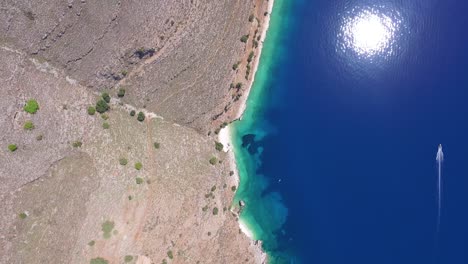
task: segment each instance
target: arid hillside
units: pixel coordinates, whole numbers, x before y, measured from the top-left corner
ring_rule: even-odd
[[[120,86],[127,86],[128,93],[124,100],[130,104],[156,112],[168,119],[207,132],[214,115],[225,107],[225,99],[233,79],[232,65],[238,61],[245,49],[245,44],[238,40],[249,31],[249,18],[255,5],[252,1],[238,0],[190,0],[172,1],[132,0],[128,1],[112,0],[91,1],[87,0],[63,0],[29,1],[8,0],[0,2],[0,43],[6,43],[64,70],[72,78],[76,80],[82,85],[96,91],[113,90]]]

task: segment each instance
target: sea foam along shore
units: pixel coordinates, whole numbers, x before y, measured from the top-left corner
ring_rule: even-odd
[[[236,115],[236,119],[241,119],[244,112],[247,106],[247,100],[254,82],[255,77],[259,64],[264,42],[266,37],[269,26],[274,3],[274,0],[269,0],[267,9],[268,15],[264,19],[258,49],[258,53],[254,61],[252,78],[247,87],[246,92],[246,96],[241,97],[241,101]],[[235,178],[235,183],[238,187],[240,181],[234,154],[233,149],[231,129],[230,124],[224,128],[220,130],[218,137],[219,142],[223,144],[225,153],[226,151],[227,153],[230,167],[232,171],[237,172],[234,174]],[[239,218],[239,226],[242,231],[245,235],[251,239],[251,246],[255,247],[254,249],[257,253],[256,259],[256,263],[267,263],[267,257],[266,253],[262,249],[261,244],[254,240],[252,231],[248,228],[246,224]]]

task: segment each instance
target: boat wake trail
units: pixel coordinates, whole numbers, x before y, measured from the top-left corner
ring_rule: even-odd
[[[441,209],[442,203],[441,205],[442,199],[442,164],[444,159],[444,155],[442,149],[442,145],[440,144],[438,148],[436,159],[438,167],[438,173],[437,192],[438,190],[437,199],[438,206],[437,211],[437,236],[438,236],[440,229]]]

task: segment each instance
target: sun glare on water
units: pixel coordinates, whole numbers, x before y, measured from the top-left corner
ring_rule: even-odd
[[[384,13],[375,9],[369,8],[371,9],[353,9],[345,15],[341,24],[338,36],[340,49],[345,52],[349,51],[353,51],[360,57],[370,58],[378,55],[382,55],[386,56],[392,53],[393,45],[395,40],[395,36],[399,28],[400,20],[396,17]]]

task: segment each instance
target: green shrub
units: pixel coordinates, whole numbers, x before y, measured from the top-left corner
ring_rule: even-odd
[[[141,170],[142,166],[142,163],[141,162],[137,162],[136,164],[135,162],[135,169],[140,170]]]
[[[222,151],[223,149],[223,144],[219,142],[216,141],[215,144],[215,149],[219,151]]]
[[[171,250],[167,252],[167,257],[168,255],[169,259],[173,259],[173,254]]]
[[[81,147],[82,146],[82,142],[80,141],[76,141],[72,143],[72,146],[75,148]]]
[[[145,120],[145,116],[143,112],[139,112],[137,118],[138,121],[143,122]]]
[[[242,88],[242,82],[241,84],[240,82],[236,84],[236,88],[238,89]]]
[[[24,212],[23,212],[19,214],[19,218],[22,219],[23,219],[27,218],[27,214]]]
[[[166,259],[163,259],[162,264],[167,264],[167,263]]]
[[[202,210],[204,212],[208,210],[208,205],[207,205],[203,207]]]
[[[17,146],[14,144],[10,144],[9,146],[8,144],[8,149],[12,152],[16,151],[17,150]]]
[[[142,184],[144,181],[142,178],[138,177],[136,179],[136,184]]]
[[[211,192],[214,192],[216,189],[216,185],[215,185],[211,188]]]
[[[127,262],[131,262],[133,260],[133,256],[129,255],[128,255],[124,257],[124,261]]]
[[[94,246],[95,245],[95,241],[93,240],[92,240],[87,244],[90,246]]]
[[[217,162],[218,161],[216,157],[211,157],[213,158],[210,158],[209,162],[211,165],[215,165]]]
[[[119,159],[120,166],[121,165],[123,165],[124,166],[128,164],[128,162],[126,158],[123,158]]]
[[[128,197],[128,201],[129,199],[131,201],[133,198],[130,194]]]
[[[96,111],[102,114],[103,113],[104,113],[110,109],[109,105],[108,104],[105,100],[101,99],[97,102],[96,107]]]
[[[154,148],[157,149],[161,148],[160,147],[160,143],[156,142],[154,144]]]
[[[90,260],[90,264],[108,264],[108,261],[100,257],[96,258]]]
[[[126,70],[122,70],[121,73],[124,77],[128,75],[128,71]]]
[[[111,99],[111,98],[107,92],[103,92],[102,94],[102,98],[106,103],[110,103]]]
[[[105,113],[103,114],[101,114],[101,118],[104,120],[108,120],[109,118],[109,116]]]
[[[232,186],[231,189],[233,192],[236,191],[237,187],[236,186]]]
[[[109,129],[110,127],[109,123],[105,122],[104,122],[102,126],[103,126],[104,129]]]
[[[120,88],[117,95],[121,98],[125,96],[125,92],[126,92],[124,88]]]
[[[214,214],[212,215],[217,215],[218,213],[218,208],[216,207],[214,207],[212,213]]]
[[[111,233],[115,226],[115,223],[112,221],[107,220],[107,221],[104,222],[101,227],[102,227],[103,235],[104,238],[107,239],[111,237]]]
[[[254,52],[252,50],[249,54],[249,56],[247,60],[249,64],[251,62],[254,56]]]
[[[31,130],[35,128],[35,127],[32,121],[27,121],[23,124],[25,125],[23,126],[25,130]]]
[[[39,105],[36,100],[32,99],[29,99],[23,109],[28,113],[33,114],[35,114],[39,109]]]
[[[130,116],[133,116],[131,117],[135,116],[136,113],[135,110],[131,110],[130,112]]]
[[[247,35],[243,35],[240,40],[242,41],[240,42],[246,43],[249,37],[248,33]]]
[[[238,63],[233,64],[232,68],[233,70],[237,70],[239,66],[240,62],[236,62]]]
[[[94,115],[96,111],[96,108],[92,106],[89,106],[87,109],[88,114],[90,115]]]

